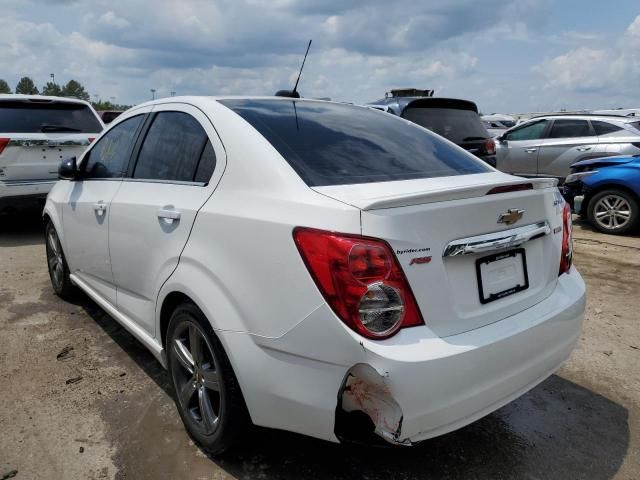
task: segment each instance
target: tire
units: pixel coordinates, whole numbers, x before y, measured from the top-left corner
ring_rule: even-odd
[[[53,289],[58,296],[66,300],[71,300],[77,295],[77,288],[72,284],[69,274],[69,270],[63,250],[56,231],[51,221],[47,221],[45,228],[45,240],[47,263],[49,275]]]
[[[240,437],[247,431],[251,424],[248,412],[236,377],[223,347],[203,313],[193,303],[183,303],[174,310],[169,322],[166,347],[168,368],[175,394],[174,399],[179,413],[190,436],[202,449],[213,455],[218,455],[231,448]]]
[[[609,189],[600,192],[593,196],[589,202],[587,210],[587,214],[590,224],[599,231],[607,234],[622,235],[630,232],[637,226],[640,213],[638,205],[638,200],[631,194],[623,190],[615,189]]]

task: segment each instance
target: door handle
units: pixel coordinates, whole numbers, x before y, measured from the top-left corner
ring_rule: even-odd
[[[93,208],[97,215],[101,216],[105,213],[107,208],[106,204],[102,201],[99,201],[93,205]]]
[[[163,219],[166,223],[171,224],[175,221],[179,221],[181,216],[180,212],[176,210],[164,208],[162,208],[157,211],[158,218]]]
[[[583,146],[585,147],[579,147],[575,150],[582,152],[591,150],[592,147],[588,146]]]
[[[533,153],[537,151],[537,148],[525,148],[525,152],[529,153]]]

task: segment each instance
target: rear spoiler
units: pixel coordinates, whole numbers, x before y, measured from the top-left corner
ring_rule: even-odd
[[[514,178],[513,180],[457,186],[453,187],[445,185],[439,187],[431,188],[427,191],[423,190],[411,192],[406,192],[384,196],[370,197],[357,197],[349,198],[345,196],[341,200],[362,210],[372,210],[401,207],[469,198],[481,197],[490,193],[494,194],[496,189],[501,187],[518,186],[524,184],[530,184],[533,188],[522,189],[514,188],[515,193],[524,193],[528,190],[540,190],[557,187],[558,180],[553,178]],[[314,190],[332,197],[330,191],[331,187],[315,187]]]

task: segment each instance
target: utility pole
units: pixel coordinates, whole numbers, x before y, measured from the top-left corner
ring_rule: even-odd
[[[152,95],[152,100],[155,100],[155,97],[156,89],[152,89],[154,88],[150,89],[150,91]]]
[[[55,75],[54,73],[50,73],[51,80],[53,85],[55,85]]]

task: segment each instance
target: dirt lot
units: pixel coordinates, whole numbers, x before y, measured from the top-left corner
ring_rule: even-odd
[[[594,233],[587,226],[576,225],[576,262],[589,287],[588,309],[583,336],[569,363],[555,375],[517,401],[466,428],[410,449],[376,449],[339,446],[287,433],[258,429],[237,452],[221,460],[207,458],[186,436],[172,401],[167,375],[144,348],[87,298],[75,304],[64,303],[52,294],[45,266],[44,249],[37,215],[0,219],[0,479],[4,480],[17,470],[16,479],[109,479],[334,478],[411,479],[415,478],[640,479],[640,237],[611,237]]]

